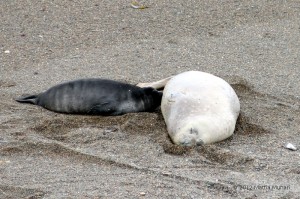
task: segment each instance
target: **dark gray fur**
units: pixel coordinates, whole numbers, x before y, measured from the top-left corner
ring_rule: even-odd
[[[132,112],[149,112],[153,111],[160,106],[161,103],[162,93],[152,88],[141,88],[134,85],[124,83],[105,79],[81,79],[60,84],[53,87],[44,92],[37,95],[32,95],[15,100],[22,103],[29,103],[41,106],[49,110],[62,113],[82,114],[99,115],[120,115]]]

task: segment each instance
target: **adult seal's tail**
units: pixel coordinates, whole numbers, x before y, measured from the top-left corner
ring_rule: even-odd
[[[153,111],[160,106],[163,93],[149,87],[145,88],[141,88],[133,85],[106,79],[80,79],[82,80],[71,81],[57,85],[40,94],[23,97],[15,100],[21,103],[28,103],[38,105],[52,111],[63,113],[79,114],[102,115],[120,115],[133,112],[149,112]]]

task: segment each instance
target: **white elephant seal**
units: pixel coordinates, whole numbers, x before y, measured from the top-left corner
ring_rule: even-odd
[[[179,145],[190,146],[214,143],[225,139],[229,137],[233,134],[240,109],[240,105],[239,100],[234,90],[227,82],[220,78],[208,73],[197,71],[189,71],[177,75],[171,78],[166,84],[163,93],[161,108],[164,119],[166,123],[168,132],[173,142]]]
[[[142,88],[130,84],[104,79],[94,78],[96,79],[82,79],[68,82],[57,85],[37,95],[32,95],[16,99],[16,101],[23,103],[29,103],[40,106],[52,111],[63,113],[79,114],[100,115],[108,116],[113,115],[120,115],[133,112],[149,112],[153,111],[160,106],[161,103],[162,93],[150,87]]]

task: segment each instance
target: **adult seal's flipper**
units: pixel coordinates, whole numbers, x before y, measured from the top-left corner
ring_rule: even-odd
[[[32,95],[24,97],[23,97],[16,99],[14,99],[18,102],[22,103],[26,103],[35,104],[35,105],[37,104],[38,96],[39,95]]]
[[[143,88],[147,87],[151,87],[157,90],[163,90],[168,81],[174,76],[169,76],[171,77],[168,77],[164,79],[158,81],[147,83],[138,83],[136,86]]]

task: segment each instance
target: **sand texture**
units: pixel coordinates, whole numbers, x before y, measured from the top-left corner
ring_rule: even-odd
[[[282,147],[289,142],[300,149],[300,4],[298,0],[285,1],[275,0],[239,1],[231,0],[183,1],[177,0],[143,1],[147,9],[132,9],[130,1],[62,0],[40,1],[2,0],[0,7],[0,198],[191,198],[300,198],[300,150],[292,151]],[[161,112],[128,114],[115,117],[68,115],[51,112],[36,106],[16,103],[13,99],[25,94],[38,93],[59,83],[80,78],[101,77],[132,83],[156,81],[189,70],[199,70],[214,74],[228,81],[236,91],[241,101],[241,113],[234,135],[221,143],[200,147],[188,148],[173,145],[169,139]]]

